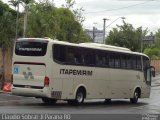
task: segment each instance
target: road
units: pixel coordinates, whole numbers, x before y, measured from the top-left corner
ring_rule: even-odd
[[[42,99],[28,98],[19,96],[15,96],[10,94],[3,94],[5,93],[0,94],[0,113],[2,114],[9,113],[18,114],[16,113],[25,114],[70,114],[84,114],[84,116],[88,114],[92,114],[93,115],[92,119],[97,117],[93,116],[98,114],[109,115],[114,115],[118,114],[129,115],[130,118],[133,114],[133,118],[135,118],[134,114],[135,115],[141,115],[138,117],[142,118],[142,115],[149,114],[160,114],[160,78],[158,75],[153,81],[151,90],[151,94],[150,98],[140,99],[139,98],[139,102],[136,104],[131,104],[128,99],[124,100],[125,99],[112,100],[112,102],[108,104],[104,104],[104,100],[86,100],[84,104],[80,106],[71,106],[66,103],[68,102],[61,101],[57,101],[59,102],[55,105],[46,105],[40,100]]]

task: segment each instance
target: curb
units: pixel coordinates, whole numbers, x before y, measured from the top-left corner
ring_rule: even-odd
[[[0,94],[11,94],[11,92],[6,92],[2,90],[0,90]]]

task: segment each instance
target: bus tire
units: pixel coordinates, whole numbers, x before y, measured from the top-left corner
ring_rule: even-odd
[[[107,104],[107,103],[111,103],[111,99],[105,99],[104,103]]]
[[[42,98],[42,101],[46,104],[50,105],[54,105],[57,101],[56,99],[48,98]]]
[[[68,100],[68,104],[73,105],[79,105],[83,104],[85,96],[85,93],[83,89],[78,89],[78,91],[77,91],[75,100]]]
[[[137,103],[138,101],[139,96],[140,98],[140,92],[137,88],[134,93],[133,98],[130,98],[130,102],[133,103]]]

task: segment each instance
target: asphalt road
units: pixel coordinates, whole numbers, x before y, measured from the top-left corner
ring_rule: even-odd
[[[40,117],[41,117],[47,120],[51,120],[56,119],[52,117],[54,116],[45,116],[46,115],[52,115],[56,114],[61,115],[65,115],[71,119],[80,119],[78,120],[85,119],[93,119],[97,120],[101,118],[106,120],[106,117],[111,119],[115,118],[116,120],[120,119],[127,118],[131,120],[134,119],[138,119],[137,120],[141,119],[146,115],[155,114],[160,114],[160,77],[158,76],[153,80],[152,85],[151,94],[150,98],[141,99],[140,98],[138,103],[136,104],[131,104],[128,99],[124,100],[125,99],[112,100],[112,102],[108,104],[104,104],[104,100],[86,100],[84,104],[80,106],[71,106],[66,103],[68,102],[61,101],[57,101],[59,102],[55,105],[45,105],[41,100],[41,99],[30,98],[18,96],[10,95],[12,94],[2,93],[0,95],[0,112],[2,115],[5,114],[30,114],[45,115],[43,116],[38,116],[39,118],[36,119],[41,119]],[[157,116],[159,117],[154,120],[159,120],[160,116]],[[1,120],[4,116],[0,116]],[[84,114],[82,116],[78,116],[82,114]],[[59,116],[61,118],[65,116]],[[158,117],[156,116],[150,116],[153,117]],[[46,119],[48,118],[50,117],[50,119]]]

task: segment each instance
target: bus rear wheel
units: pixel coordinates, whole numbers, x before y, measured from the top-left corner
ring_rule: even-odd
[[[105,99],[104,103],[107,104],[107,103],[111,103],[111,99]]]
[[[85,96],[85,94],[83,90],[81,89],[79,89],[76,94],[76,96],[75,100],[68,100],[68,104],[73,105],[78,105],[83,104]]]
[[[134,94],[133,98],[130,98],[130,102],[133,103],[137,103],[138,101],[138,97],[139,99],[140,94],[139,90],[136,90],[134,93]]]
[[[42,101],[46,104],[50,105],[54,105],[57,101],[56,99],[48,98],[42,98]]]

